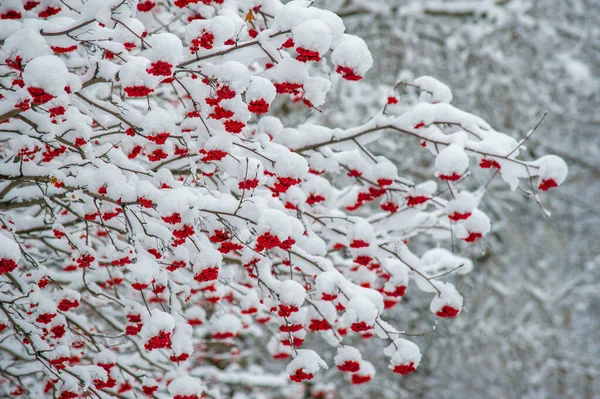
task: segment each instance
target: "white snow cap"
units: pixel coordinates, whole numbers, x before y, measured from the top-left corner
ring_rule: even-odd
[[[308,164],[305,158],[298,154],[291,152],[277,154],[276,161],[274,169],[277,176],[286,177],[299,178],[303,178],[308,172]]]
[[[3,60],[10,59],[14,60],[18,56],[20,56],[22,60],[22,64],[28,63],[31,60],[39,56],[47,54],[50,50],[44,38],[37,32],[30,29],[20,29],[7,37],[0,51],[0,59]]]
[[[242,324],[239,318],[231,314],[223,314],[225,315],[216,316],[212,317],[210,321],[210,328],[212,333],[215,334],[230,333],[235,335],[242,329]]]
[[[410,341],[400,338],[393,341],[394,342],[384,349],[384,354],[390,357],[390,369],[394,369],[395,366],[402,365],[408,365],[413,362],[413,368],[417,368],[420,362],[422,356],[417,345]]]
[[[168,132],[172,134],[175,134],[176,125],[171,114],[162,108],[155,108],[147,113],[144,118],[142,125],[145,134],[149,135],[153,133]]]
[[[153,89],[159,84],[159,80],[156,76],[148,74],[146,70],[150,67],[150,62],[147,58],[139,57],[131,57],[125,65],[120,69],[119,76],[121,82],[124,87],[143,86]]]
[[[296,47],[315,51],[317,51],[321,57],[329,48],[332,40],[330,28],[322,22],[318,20],[308,20],[297,25],[292,28],[292,34]]]
[[[15,241],[4,234],[4,233],[0,232],[0,259],[10,259],[16,262],[18,262],[21,256],[20,249],[18,245]]]
[[[331,55],[331,60],[336,67],[340,66],[343,67],[351,68],[355,74],[363,78],[365,74],[373,65],[373,59],[367,45],[364,40],[356,36],[346,34],[340,43],[333,51]]]
[[[369,244],[374,243],[376,237],[372,226],[369,222],[361,218],[353,225],[348,237],[352,240],[360,241],[364,241]]]
[[[473,262],[468,258],[459,256],[444,248],[433,248],[423,253],[421,259],[423,264],[423,268],[428,276],[435,276],[454,270],[456,274],[468,274],[473,268]]]
[[[305,79],[309,76],[306,65],[290,57],[284,57],[279,63],[265,72],[266,77],[276,83],[288,82],[289,83],[303,83]]]
[[[127,18],[122,20],[122,24],[120,23],[116,25],[115,30],[120,41],[124,43],[139,43],[140,39],[139,39],[143,34],[145,30],[145,25],[139,20],[135,18]]]
[[[95,363],[98,364],[115,364],[117,360],[117,357],[110,349],[106,348],[94,356]]]
[[[462,218],[466,219],[468,218],[467,214],[472,214],[472,212],[477,205],[477,201],[475,197],[471,193],[466,191],[462,191],[455,196],[455,198],[449,201],[446,206],[446,213],[452,220],[456,220],[453,218]]]
[[[297,352],[297,356],[290,362],[286,368],[287,374],[294,374],[297,370],[302,369],[306,373],[310,373],[314,374],[321,368],[329,369],[324,360],[314,351],[310,350],[298,349]]]
[[[310,102],[313,106],[318,107],[322,105],[325,101],[327,94],[331,88],[331,82],[327,79],[320,77],[309,77],[304,80],[304,99]]]
[[[207,64],[202,67],[202,72],[210,76],[216,77],[220,83],[224,83],[228,85],[230,89],[238,93],[245,91],[250,82],[250,73],[247,67],[242,63],[235,61],[228,61],[218,65]]]
[[[193,327],[186,323],[179,323],[176,327],[173,334],[172,339],[172,349],[175,355],[178,356],[185,353],[189,354],[193,352],[193,348],[194,342],[192,338],[193,331]]]
[[[246,92],[246,101],[249,102],[256,100],[263,99],[269,104],[273,101],[276,96],[276,90],[273,84],[268,79],[261,77],[257,76],[253,76],[250,81],[249,87]],[[265,118],[261,119],[261,123],[262,122]]]
[[[269,116],[265,116],[258,121],[257,128],[257,132],[260,134],[266,134],[275,137],[284,129],[283,125],[279,119],[275,117]]]
[[[317,292],[332,295],[337,295],[339,290],[337,284],[338,279],[344,279],[337,270],[332,270],[318,274],[315,280],[315,287]]]
[[[168,386],[168,390],[170,394],[174,396],[178,396],[195,395],[199,397],[203,391],[203,384],[197,379],[190,376],[184,376],[174,379]]]
[[[441,317],[455,317],[462,310],[463,298],[452,284],[445,282],[437,282],[435,286],[439,289],[440,293],[435,295],[430,305],[431,312]]]
[[[491,227],[491,223],[489,218],[486,214],[476,208],[468,219],[461,222],[457,224],[456,229],[456,234],[458,238],[463,239],[469,240],[469,236],[473,233],[478,233],[484,236],[490,231]]]
[[[359,350],[353,347],[347,345],[339,347],[336,356],[334,357],[334,361],[336,365],[341,365],[348,361],[355,361],[359,363],[362,361],[362,356]]]
[[[469,166],[469,160],[463,148],[457,144],[452,144],[440,151],[435,160],[435,167],[437,175],[451,177],[456,174],[456,175],[461,176]]]
[[[233,21],[228,17],[219,15],[207,20],[194,20],[187,25],[185,29],[185,38],[188,43],[194,39],[202,35],[203,31],[211,33],[214,37],[214,46],[222,46],[224,42],[235,36],[235,26]]]
[[[282,303],[289,305],[301,306],[305,299],[306,294],[306,290],[302,285],[295,281],[291,280],[285,280],[279,285],[278,290],[279,297]]]
[[[558,156],[552,155],[546,155],[531,163],[539,168],[538,172],[539,176],[539,182],[540,186],[544,180],[548,180],[552,179],[557,185],[561,185],[567,177],[568,171],[568,167],[564,160]]]
[[[424,102],[437,103],[449,103],[452,101],[453,97],[452,93],[449,87],[436,79],[430,76],[423,76],[414,80],[414,83],[422,89],[423,91],[420,96],[420,100]]]
[[[172,332],[175,326],[174,318],[169,314],[165,312],[161,311],[157,309],[153,309],[151,319],[145,323],[141,332],[142,336],[147,338],[151,338],[155,336],[160,332]]]
[[[346,307],[346,313],[349,320],[355,321],[359,322],[364,321],[367,325],[372,326],[375,322],[378,315],[378,310],[371,300],[367,298],[363,297],[355,297],[349,301]]]
[[[356,372],[356,376],[357,375],[364,377],[370,376],[371,378],[375,376],[376,372],[376,370],[372,363],[364,360],[363,359],[360,363],[360,369]]]
[[[170,33],[158,33],[150,36],[147,40],[152,47],[147,56],[152,62],[157,61],[164,61],[173,64],[180,62],[183,57],[183,46],[180,39],[176,36]]]
[[[64,87],[68,85],[70,80],[69,73],[63,61],[59,57],[52,55],[43,55],[32,60],[25,66],[23,74],[23,79],[26,85],[32,87],[42,88],[49,93],[53,95],[58,95],[64,92]]]

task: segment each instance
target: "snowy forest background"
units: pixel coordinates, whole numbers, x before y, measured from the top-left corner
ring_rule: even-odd
[[[424,75],[434,76],[453,89],[455,105],[485,117],[495,129],[523,138],[548,110],[548,116],[527,144],[532,160],[544,153],[554,153],[564,158],[570,166],[569,177],[559,192],[543,199],[543,206],[553,214],[547,219],[532,197],[524,200],[525,193],[496,189],[506,184],[498,180],[493,181],[483,210],[497,220],[483,245],[458,248],[476,262],[474,271],[451,280],[465,296],[465,307],[459,319],[434,325],[424,314],[402,312],[402,325],[410,325],[413,332],[427,333],[413,340],[423,349],[424,361],[418,372],[399,380],[389,371],[389,380],[378,374],[376,383],[361,387],[347,385],[339,387],[335,397],[351,398],[592,398],[600,394],[600,360],[597,355],[600,324],[600,214],[596,199],[600,193],[600,138],[598,134],[600,97],[600,2],[593,0],[500,0],[462,1],[380,0],[319,0],[314,5],[339,13],[349,31],[365,39],[376,61],[362,83],[340,85],[330,93],[322,113],[300,112],[287,102],[280,109],[284,123],[319,122],[331,127],[349,127],[363,123],[381,108],[396,82]],[[407,170],[418,179],[418,169],[432,170],[432,160],[426,153],[408,150],[414,145],[396,137],[375,143],[372,149],[396,162],[401,175]],[[416,93],[400,88],[400,103]],[[427,307],[426,301],[414,308]]]
[[[412,288],[385,320],[407,332],[407,338],[419,346],[424,356],[417,371],[401,377],[388,369],[380,340],[348,336],[349,346],[359,343],[363,359],[379,367],[370,384],[353,385],[335,368],[320,371],[317,379],[291,384],[284,360],[273,361],[264,334],[243,335],[244,356],[228,343],[214,340],[215,355],[194,364],[194,376],[220,389],[222,399],[313,399],[536,398],[600,399],[600,207],[596,202],[600,192],[600,10],[600,0],[314,0],[314,6],[331,10],[343,18],[347,31],[366,40],[375,62],[363,79],[354,83],[339,79],[319,111],[280,95],[271,106],[271,115],[279,117],[287,128],[309,122],[339,129],[362,125],[383,109],[392,94],[400,103],[393,106],[399,111],[415,103],[420,93],[408,85],[399,84],[428,74],[447,84],[453,91],[453,105],[485,119],[494,129],[520,140],[539,123],[539,127],[526,142],[523,159],[534,160],[545,154],[559,154],[569,165],[569,176],[559,189],[535,199],[524,190],[509,191],[507,183],[498,178],[490,180],[481,208],[492,220],[492,232],[470,246],[456,239],[449,245],[417,231],[410,239],[410,250],[419,255],[441,245],[473,261],[473,270],[454,270],[444,279],[455,285],[465,299],[458,319],[434,318],[428,310],[432,296]],[[410,176],[417,184],[432,179],[435,159],[412,138],[391,133],[367,145],[371,152],[394,161],[400,176]],[[473,168],[461,184],[461,190],[472,190],[486,185],[492,171]],[[307,337],[307,346],[329,360],[336,354],[336,348],[314,334]],[[311,64],[322,75],[332,72],[324,62]],[[173,375],[157,369],[155,373],[168,381]],[[363,209],[379,210],[374,202]]]

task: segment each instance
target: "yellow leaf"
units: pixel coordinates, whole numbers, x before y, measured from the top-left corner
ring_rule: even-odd
[[[256,19],[255,16],[255,15],[251,8],[246,15],[245,17],[245,21],[249,23],[251,23]]]

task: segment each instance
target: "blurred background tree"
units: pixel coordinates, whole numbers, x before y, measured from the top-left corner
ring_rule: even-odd
[[[361,388],[340,384],[336,396],[347,399],[371,397],[396,398],[591,398],[600,393],[600,361],[597,356],[600,325],[600,208],[595,202],[600,194],[600,115],[600,2],[592,0],[468,0],[450,1],[408,0],[318,0],[316,6],[331,9],[343,17],[348,30],[366,39],[376,63],[363,83],[337,85],[321,114],[307,112],[304,121],[290,115],[287,123],[316,122],[344,128],[363,122],[382,108],[396,83],[425,75],[435,76],[455,90],[454,104],[486,118],[494,128],[522,138],[548,113],[538,130],[526,143],[532,160],[546,152],[562,156],[570,165],[570,174],[561,191],[543,199],[543,207],[553,214],[547,219],[535,200],[521,201],[529,187],[510,192],[498,190],[505,182],[492,180],[484,210],[496,219],[493,233],[484,244],[469,249],[459,245],[455,251],[473,258],[477,272],[456,276],[453,282],[466,298],[465,310],[459,319],[434,325],[430,318],[399,311],[397,316],[408,331],[426,333],[418,342],[425,352],[423,366],[416,374],[399,379],[391,374],[378,376],[379,381]],[[409,144],[391,136],[372,145],[371,149],[396,161],[400,173],[408,171],[414,177],[419,168],[433,167],[424,152],[399,151]],[[402,105],[418,94],[402,85],[395,94]],[[474,170],[473,182],[488,179]],[[421,301],[412,290],[406,301]]]

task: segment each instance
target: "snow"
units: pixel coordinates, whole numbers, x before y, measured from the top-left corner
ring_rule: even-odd
[[[231,18],[222,15],[218,15],[208,20],[195,20],[188,24],[185,29],[185,37],[187,42],[189,43],[194,39],[201,36],[203,32],[211,32],[214,36],[214,45],[218,47],[223,45],[225,41],[235,36],[236,29],[234,23]],[[205,51],[203,48],[201,51]]]
[[[307,9],[311,3],[310,1],[303,0],[301,1],[295,1],[287,3],[275,16],[272,28],[275,31],[283,31],[291,29],[297,24],[309,18]]]
[[[0,259],[10,259],[16,262],[20,261],[21,255],[19,246],[13,239],[9,238],[5,232],[0,232]]]
[[[276,161],[274,169],[277,176],[286,177],[299,178],[303,178],[308,172],[308,164],[305,158],[300,155],[293,153],[282,153],[276,155]]]
[[[117,23],[115,29],[116,38],[122,43],[134,43],[138,46],[140,43],[140,38],[143,34],[145,30],[145,26],[139,19],[133,18],[124,18],[119,20],[123,23]]]
[[[567,177],[568,171],[568,167],[564,160],[558,156],[552,155],[546,155],[531,163],[531,164],[539,167],[538,173],[539,177],[539,181],[538,185],[541,184],[542,180],[551,179],[555,181],[557,185],[561,185]]]
[[[462,176],[468,167],[469,165],[469,160],[463,148],[458,144],[451,144],[440,151],[435,160],[435,168],[437,176],[450,176],[457,175]]]
[[[414,80],[414,82],[417,86],[423,90],[420,96],[420,101],[424,102],[437,103],[449,103],[452,101],[453,97],[452,93],[449,87],[436,79],[430,76],[423,76]]]
[[[334,357],[334,361],[336,365],[341,365],[348,361],[355,361],[361,363],[362,361],[362,356],[359,350],[354,347],[345,345],[338,348],[336,356]]]
[[[257,128],[257,134],[263,134],[268,135],[276,138],[283,129],[283,125],[279,119],[272,116],[265,116],[258,121]]]
[[[308,20],[296,25],[292,29],[292,35],[296,48],[301,48],[318,52],[321,58],[331,45],[332,40],[330,31],[327,25],[318,20]]]
[[[364,76],[368,70],[373,66],[373,59],[367,45],[361,38],[351,35],[345,34],[341,42],[336,46],[331,55],[331,59],[334,65],[338,66],[349,67],[357,74],[361,76]]]
[[[279,296],[280,301],[286,305],[290,305],[301,306],[305,299],[306,294],[306,290],[302,285],[295,281],[291,280],[285,280],[279,284],[277,288]]]
[[[160,380],[160,397],[169,381],[170,396],[200,396],[204,381],[211,381],[208,396],[221,397],[220,385],[230,381],[247,387],[236,396],[271,396],[251,389],[257,385],[284,387],[288,382],[287,374],[266,375],[256,358],[265,354],[246,345],[268,341],[267,354],[293,357],[287,370],[296,382],[326,366],[324,359],[359,362],[359,376],[373,377],[376,368],[361,357],[377,360],[376,354],[345,345],[375,334],[386,342],[402,333],[393,326],[396,316],[411,319],[423,297],[437,317],[455,317],[462,309],[462,295],[446,280],[473,270],[473,262],[464,256],[483,247],[475,241],[491,231],[491,219],[477,208],[485,191],[479,173],[497,172],[477,165],[484,160],[496,160],[503,178],[515,189],[521,178],[538,177],[540,187],[564,182],[568,170],[563,161],[550,155],[529,163],[529,149],[479,118],[450,105],[452,94],[449,87],[429,75],[414,79],[410,71],[397,71],[404,86],[374,88],[365,82],[349,85],[335,76],[359,81],[374,63],[365,41],[347,34],[341,18],[306,1],[236,0],[191,3],[172,10],[172,3],[158,3],[151,13],[135,11],[136,2],[90,0],[77,12],[63,8],[59,16],[41,22],[31,10],[22,22],[0,22],[0,37],[8,37],[0,50],[4,99],[0,113],[8,115],[1,138],[2,173],[10,178],[0,187],[7,210],[1,216],[0,255],[19,261],[22,247],[28,256],[10,276],[27,296],[10,290],[1,297],[24,318],[14,323],[30,333],[32,344],[45,351],[63,344],[73,344],[72,355],[97,362],[118,362],[126,370]],[[415,344],[398,339],[386,349],[393,365],[418,364],[422,356]],[[86,330],[110,334],[95,349],[67,330],[58,338],[67,321],[80,323]],[[55,97],[28,110],[14,108],[37,83]],[[74,366],[86,383],[110,377],[98,366]],[[210,47],[191,52],[183,47],[207,33],[215,35]],[[56,305],[64,298],[85,301],[85,306],[60,314]],[[425,168],[413,181],[404,175],[425,164],[420,154],[435,160],[435,173]],[[72,54],[48,55],[48,45],[78,44]],[[85,22],[73,35],[41,36],[39,32],[56,31]],[[258,99],[277,109],[271,117],[249,103]],[[452,186],[435,178],[457,180],[466,175],[471,156],[476,162],[469,177]],[[206,365],[172,359],[195,351]],[[224,120],[244,123],[240,134],[227,133]],[[503,199],[503,206],[484,204],[496,216],[514,204]],[[409,282],[422,291],[399,303]],[[17,56],[22,55],[26,88],[20,88]],[[123,356],[141,343],[148,350],[141,356]],[[391,92],[399,102],[394,109],[382,108]],[[12,324],[3,336],[9,346],[16,342]],[[58,313],[50,323],[34,322],[43,313]],[[94,256],[86,268],[78,267],[77,257]],[[148,155],[164,149],[164,160],[153,162]],[[80,314],[92,308],[102,313],[101,319]],[[389,10],[388,5],[368,4],[367,10]],[[114,368],[111,374],[119,384],[127,380]],[[223,157],[215,161],[205,154],[218,149]],[[418,62],[406,46],[407,65]],[[395,213],[380,206],[389,202],[399,206]],[[425,203],[410,205],[411,197],[425,197]],[[315,350],[297,349],[303,339]],[[183,240],[176,239],[186,228],[192,234]],[[294,48],[279,48],[292,37]],[[294,244],[266,246],[269,240]],[[490,95],[483,86],[478,101]],[[196,276],[211,267],[210,277]],[[116,265],[126,255],[132,263]],[[285,387],[281,397],[296,393]],[[178,80],[169,82],[174,68]],[[166,360],[170,371],[158,367]],[[405,19],[405,6],[397,14]],[[24,180],[13,187],[10,180]]]
[[[378,316],[379,312],[377,308],[372,301],[367,298],[363,297],[355,297],[350,300],[346,306],[346,313],[348,320],[359,322],[365,322],[369,326],[373,326]]]
[[[151,47],[147,55],[148,59],[153,62],[158,61],[164,61],[174,65],[181,61],[183,57],[183,46],[180,39],[172,33],[157,33],[148,37],[147,40]]]
[[[249,86],[246,92],[246,100],[248,103],[254,100],[264,99],[269,105],[275,98],[276,96],[276,91],[274,86],[269,80],[259,76],[252,76],[250,82]],[[261,123],[265,118],[261,118]],[[275,119],[276,118],[271,117],[267,118]],[[270,123],[268,122],[263,122],[263,123]]]
[[[249,85],[250,81],[250,73],[247,67],[242,63],[235,61],[228,61],[218,65],[206,64],[202,67],[202,72],[209,76],[213,76],[218,79],[219,82],[227,85],[232,90],[239,94],[241,92],[245,91]]]
[[[119,75],[123,87],[128,87],[143,86],[152,89],[156,88],[159,82],[159,78],[146,72],[146,71],[150,66],[150,62],[147,58],[139,57],[130,57],[125,65],[124,64],[120,70]]]
[[[292,83],[303,83],[309,75],[306,65],[289,57],[284,57],[278,64],[264,72],[264,76],[275,83],[281,83],[285,82]]]
[[[370,378],[374,377],[376,373],[376,369],[374,365],[370,362],[363,360],[360,363],[360,368],[358,372],[356,372],[357,375],[365,377],[369,376]]]
[[[369,245],[374,244],[375,238],[375,233],[373,227],[369,222],[364,219],[360,218],[353,224],[348,236],[350,243],[359,241],[363,241],[369,244]]]
[[[104,349],[95,355],[94,360],[96,364],[114,364],[117,362],[117,358],[115,354],[110,350],[108,348],[104,348]]]
[[[232,333],[235,337],[241,329],[242,325],[240,319],[234,315],[230,314],[226,314],[222,315],[217,315],[212,317],[209,322],[211,332],[214,334],[223,333]]]
[[[59,57],[52,55],[45,55],[37,57],[31,61],[25,66],[23,74],[23,79],[26,85],[30,87],[42,88],[49,93],[55,96],[64,93],[64,87],[69,84],[69,73],[63,61]]]
[[[170,394],[174,396],[178,396],[195,395],[199,397],[202,393],[204,388],[202,383],[197,379],[187,375],[176,378],[167,387]]]
[[[451,307],[460,311],[463,305],[463,298],[453,285],[449,283],[441,282],[436,282],[436,286],[440,292],[439,294],[435,295],[430,305],[430,309],[432,313],[436,314],[446,306]]]
[[[3,61],[7,59],[15,60],[17,56],[21,56],[23,64],[27,63],[37,57],[45,55],[50,53],[50,48],[42,36],[37,32],[30,29],[19,29],[10,34],[5,40],[0,52],[0,59]],[[4,32],[5,27],[2,27],[1,32]],[[2,21],[3,25],[9,21]]]
[[[297,353],[293,360],[287,365],[286,370],[290,375],[301,369],[306,373],[316,373],[319,369],[323,368],[328,369],[326,362],[313,350],[301,349],[297,349]]]
[[[66,288],[58,291],[55,291],[55,296],[58,303],[59,301],[63,299],[67,299],[71,301],[75,301],[79,302],[81,298],[81,297],[80,293],[76,291],[71,289]]]
[[[172,349],[175,356],[179,356],[185,353],[189,354],[193,353],[194,341],[192,337],[193,330],[192,326],[186,323],[177,323],[172,336]]]
[[[171,114],[167,111],[161,108],[159,108],[150,111],[146,114],[142,122],[142,127],[146,136],[153,135],[151,134],[165,132],[169,133],[173,135],[177,134],[177,129],[175,123]]]
[[[154,260],[153,255],[142,255],[143,252],[138,250],[138,254],[137,261],[126,266],[131,273],[134,280],[141,283],[150,284],[152,280],[157,276],[159,268],[158,264]]]
[[[486,235],[490,231],[491,227],[491,222],[488,216],[484,213],[477,209],[475,209],[472,214],[467,220],[461,221],[457,224],[456,229],[456,233],[457,237],[462,239],[468,237],[470,233],[479,233],[482,235]]]
[[[167,313],[157,309],[153,309],[150,318],[144,325],[141,332],[142,336],[149,339],[155,336],[160,332],[166,332],[171,333],[175,327],[175,323],[174,319],[171,315]]]
[[[384,349],[384,354],[390,358],[390,369],[394,369],[394,366],[399,365],[407,365],[414,362],[414,368],[417,368],[421,360],[422,356],[418,346],[412,342],[401,338],[398,338],[391,344]]]
[[[446,204],[446,213],[449,217],[458,213],[459,214],[465,215],[472,212],[477,205],[477,200],[473,194],[467,191],[463,191],[455,195],[455,197]]]
[[[325,99],[328,93],[332,86],[330,81],[327,79],[319,77],[309,77],[304,80],[304,98],[308,101],[315,107],[319,107],[325,103]]]
[[[386,258],[383,263],[384,270],[385,270],[392,275],[384,287],[384,290],[390,292],[394,292],[396,288],[402,286],[407,287],[408,283],[408,268],[401,262],[397,259],[393,258]]]
[[[421,257],[423,268],[427,275],[432,277],[440,275],[448,272],[454,270],[453,273],[460,274],[466,274],[472,271],[473,267],[473,262],[469,259],[465,257],[459,256],[444,248],[434,248],[425,252]]]

